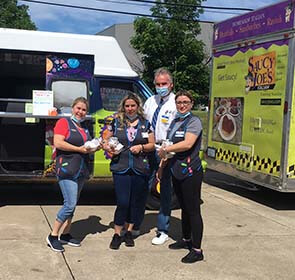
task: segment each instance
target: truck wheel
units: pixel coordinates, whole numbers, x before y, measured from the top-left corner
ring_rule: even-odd
[[[152,187],[150,189],[146,204],[146,208],[150,210],[159,210],[160,208],[160,187],[159,183],[155,180],[153,183]],[[172,192],[171,205],[171,209],[177,209],[179,208],[179,204],[176,196],[172,187]]]

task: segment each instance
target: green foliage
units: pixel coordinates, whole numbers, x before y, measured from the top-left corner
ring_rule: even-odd
[[[17,0],[1,0],[0,5],[0,27],[8,28],[23,29],[31,30],[35,30],[37,29],[34,23],[32,22],[28,13],[28,6],[26,5],[17,5]]]
[[[194,94],[196,104],[202,103],[203,104],[207,103],[209,88],[209,69],[204,63],[204,46],[203,42],[197,40],[196,37],[200,32],[200,26],[197,20],[202,10],[188,5],[200,5],[203,0],[157,0],[157,3],[151,9],[153,16],[163,17],[152,19],[143,17],[137,18],[134,21],[135,35],[131,40],[132,45],[142,56],[144,67],[143,78],[151,88],[153,85],[153,76],[155,69],[162,67],[166,67],[172,72],[174,79],[174,90],[184,89],[189,90]],[[173,3],[180,4],[186,4],[187,6],[168,5]],[[173,19],[163,19],[165,16]],[[165,5],[159,4],[161,2]]]

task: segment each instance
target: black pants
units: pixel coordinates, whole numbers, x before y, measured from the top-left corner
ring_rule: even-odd
[[[203,222],[201,214],[200,204],[201,186],[203,177],[203,173],[202,169],[199,171],[194,172],[192,176],[187,178],[183,180],[177,180],[173,175],[172,178],[173,186],[181,208],[182,227],[183,239],[192,239],[192,244],[194,248],[201,248],[201,244],[203,233]]]

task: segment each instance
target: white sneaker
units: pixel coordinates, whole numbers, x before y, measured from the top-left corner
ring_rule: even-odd
[[[155,245],[161,245],[165,243],[165,242],[169,240],[169,236],[166,233],[162,232],[158,232],[156,238],[155,236],[152,240],[152,244]]]

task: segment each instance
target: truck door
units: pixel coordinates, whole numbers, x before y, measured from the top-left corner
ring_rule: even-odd
[[[132,79],[96,78],[96,87],[98,90],[98,108],[93,114],[95,120],[94,129],[94,133],[95,137],[100,137],[104,132],[108,123],[110,123],[112,119],[112,116],[117,110],[120,102],[124,96],[131,92],[136,93],[141,99],[143,103],[152,93],[145,84],[141,81],[137,79]],[[101,150],[95,153],[94,158],[94,165],[93,176],[102,177],[107,177],[112,175],[109,168],[110,160],[108,156],[105,152]]]

